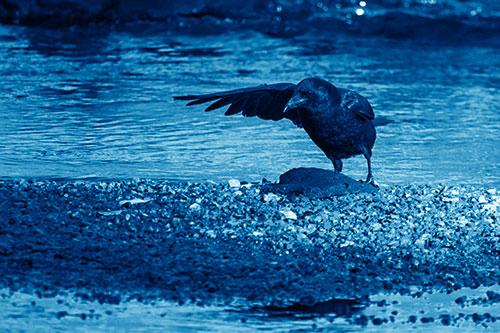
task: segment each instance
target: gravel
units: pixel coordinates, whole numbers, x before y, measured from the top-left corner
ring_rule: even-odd
[[[337,299],[362,301],[377,293],[390,292],[406,295],[432,291],[450,292],[466,287],[492,286],[500,283],[500,193],[497,189],[469,186],[419,185],[372,188],[334,196],[320,189],[309,193],[304,186],[286,190],[279,184],[253,184],[232,180],[225,184],[205,183],[175,183],[157,180],[44,180],[8,179],[0,181],[0,288],[36,293],[41,297],[71,292],[82,298],[115,304],[132,299],[143,301],[160,299],[201,304],[229,304],[235,301],[272,307],[321,305]],[[492,292],[484,302],[499,302],[498,294]]]

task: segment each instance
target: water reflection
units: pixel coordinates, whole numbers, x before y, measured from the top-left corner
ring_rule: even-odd
[[[60,30],[39,28],[25,29],[22,30],[22,36],[29,44],[24,48],[28,51],[34,51],[41,55],[48,57],[60,56],[65,57],[72,58],[76,60],[81,59],[86,62],[90,61],[91,56],[100,58],[112,55],[109,49],[108,38],[111,26],[103,26],[96,29],[58,29]]]

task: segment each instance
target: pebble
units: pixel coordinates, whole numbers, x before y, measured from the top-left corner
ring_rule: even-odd
[[[100,211],[97,213],[103,216],[111,216],[120,215],[122,212],[122,210],[116,210],[112,211]]]
[[[352,241],[347,240],[341,244],[340,245],[341,248],[351,246],[353,246],[355,243]]]
[[[233,188],[239,188],[241,185],[239,180],[235,179],[230,179],[228,182],[230,187]]]
[[[297,217],[296,213],[295,213],[289,209],[284,209],[286,210],[280,210],[280,212],[285,218],[295,220],[297,219]]]
[[[137,204],[147,203],[151,201],[151,199],[149,198],[144,199],[138,198],[134,198],[136,199],[124,200],[119,201],[119,205],[122,206],[126,204],[134,205]]]
[[[194,203],[190,205],[189,208],[189,209],[194,211],[198,211],[202,208],[201,207],[198,203]]]
[[[277,201],[281,198],[277,195],[273,193],[265,193],[263,197],[264,202]]]

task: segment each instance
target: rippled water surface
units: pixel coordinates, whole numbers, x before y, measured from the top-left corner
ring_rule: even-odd
[[[421,183],[451,183],[500,184],[500,59],[497,48],[483,44],[391,40],[381,38],[323,37],[307,34],[292,38],[277,38],[255,32],[240,32],[203,36],[185,35],[138,25],[127,30],[111,28],[47,30],[42,28],[0,26],[0,76],[0,177],[141,177],[199,181],[224,181],[230,178],[251,181],[276,180],[280,174],[296,166],[332,168],[330,162],[301,129],[286,120],[276,122],[239,116],[225,117],[222,110],[205,113],[203,106],[187,107],[181,102],[172,100],[172,96],[193,93],[205,93],[275,82],[299,82],[303,77],[319,76],[339,86],[356,90],[368,98],[374,107],[376,115],[393,119],[393,123],[377,128],[377,139],[373,153],[374,178],[381,184]],[[362,179],[366,173],[364,157],[355,157],[344,161],[344,173]]]

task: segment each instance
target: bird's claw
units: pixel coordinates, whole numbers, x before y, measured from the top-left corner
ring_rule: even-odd
[[[368,179],[364,181],[365,180],[360,180],[361,183],[366,184],[372,185],[373,187],[378,188],[379,188],[378,184],[375,182],[373,178],[370,178]]]

